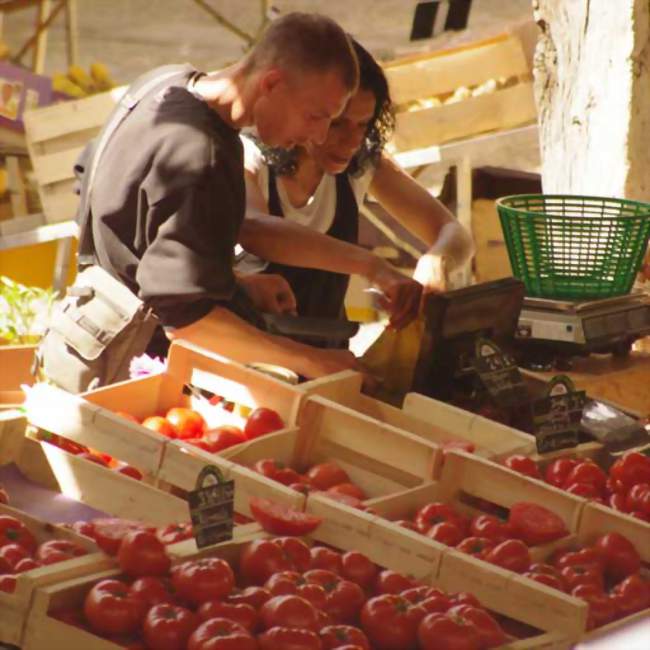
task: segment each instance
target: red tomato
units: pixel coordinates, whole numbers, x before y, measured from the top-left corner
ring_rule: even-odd
[[[59,437],[57,444],[60,448],[69,453],[74,455],[78,455],[90,452],[87,447],[65,437]],[[95,457],[89,459],[102,465],[102,461],[107,461],[103,464],[107,464],[110,457],[106,458],[104,454],[91,454]]]
[[[474,626],[480,637],[482,648],[493,648],[505,644],[507,639],[503,630],[499,624],[487,611],[482,608],[468,605],[456,605],[447,612],[448,616],[453,617],[458,616]]]
[[[228,597],[234,586],[235,581],[233,572],[229,564],[224,559],[210,557],[187,561],[172,568],[172,583],[179,597],[194,605],[199,605],[206,601]]]
[[[166,603],[175,603],[175,597],[174,591],[168,579],[150,576],[145,576],[134,581],[131,586],[131,593],[141,599],[149,606]]]
[[[145,614],[146,606],[144,602],[131,593],[127,585],[117,580],[107,579],[96,583],[87,594],[84,603],[84,614],[92,629],[97,633],[109,635],[125,635],[133,632],[139,628]]]
[[[203,602],[196,613],[202,622],[214,618],[221,618],[233,621],[239,624],[252,634],[256,630],[258,623],[258,615],[256,610],[250,604],[235,604],[214,600]]]
[[[399,594],[405,590],[413,588],[416,584],[413,579],[395,571],[388,569],[383,569],[377,576],[375,583],[375,592],[378,594]]]
[[[373,646],[380,650],[410,650],[416,648],[417,636],[417,620],[410,613],[410,605],[408,601],[399,595],[391,594],[385,594],[370,599],[364,605],[361,611],[361,626]]]
[[[208,431],[204,434],[203,439],[207,444],[208,451],[212,453],[218,453],[218,452],[246,441],[247,439],[243,431],[237,427],[229,425],[224,425]]]
[[[322,546],[315,546],[310,549],[310,563],[309,568],[314,569],[322,569],[330,571],[338,575],[342,575],[343,571],[343,563],[341,553]]]
[[[621,534],[613,532],[599,537],[593,546],[602,553],[605,564],[605,573],[617,582],[639,571],[641,564],[640,556],[632,543]]]
[[[16,580],[16,575],[2,574],[0,577],[0,592],[11,593],[15,592]]]
[[[303,598],[290,594],[286,595],[274,596],[265,603],[260,610],[260,616],[262,627],[266,630],[276,626],[292,627],[314,631],[319,629],[317,611],[312,604]]]
[[[267,589],[256,586],[251,586],[240,590],[238,589],[234,590],[227,598],[227,602],[234,605],[245,604],[251,606],[255,611],[259,610],[264,603],[272,597],[271,593]]]
[[[531,557],[527,546],[521,540],[511,539],[500,543],[489,551],[485,557],[486,561],[506,569],[519,573],[526,571],[531,563]]]
[[[575,482],[573,483],[566,484],[564,489],[568,492],[587,499],[598,499],[602,497],[602,493],[594,483],[583,483]]]
[[[521,474],[538,479],[542,479],[542,476],[535,462],[529,457],[522,455],[511,455],[503,461],[503,464],[510,469]]]
[[[272,432],[282,429],[285,425],[282,419],[277,412],[271,409],[263,407],[257,407],[249,416],[243,429],[247,439],[251,440]]]
[[[331,461],[318,464],[311,467],[306,473],[306,477],[311,484],[319,490],[327,490],[337,485],[350,482],[349,475],[336,463]]]
[[[469,521],[462,515],[456,512],[452,507],[447,504],[439,502],[432,502],[421,507],[416,513],[414,520],[415,525],[418,531],[424,534],[428,532],[430,528],[436,524],[444,522],[449,522],[454,524],[464,533],[469,529]]]
[[[193,536],[192,524],[189,521],[184,523],[173,523],[157,529],[156,534],[157,538],[165,545],[174,544],[192,538]]]
[[[294,537],[279,537],[274,540],[281,550],[289,559],[293,568],[297,571],[303,572],[311,568],[312,557],[310,548],[301,540]]]
[[[24,558],[19,560],[14,567],[13,572],[17,574],[22,572],[29,571],[41,567],[42,565],[41,563],[31,558]]]
[[[336,573],[320,569],[314,569],[305,573],[304,577],[307,582],[321,586],[327,594],[326,601],[324,608],[325,612],[331,616],[333,620],[339,623],[350,623],[355,621],[366,599],[364,591],[358,584],[341,578]]]
[[[161,416],[151,416],[146,418],[141,422],[142,426],[162,435],[168,438],[174,439],[178,437],[174,426],[163,417]]]
[[[87,451],[88,452],[83,452],[78,454],[79,458],[81,458],[97,464],[103,467],[109,468],[109,464],[103,457],[96,453]]]
[[[255,640],[245,628],[235,622],[220,618],[214,618],[204,622],[192,632],[187,645],[187,650],[257,650],[258,646]]]
[[[545,544],[556,540],[568,534],[564,521],[557,515],[544,507],[533,503],[521,502],[511,505],[509,516],[509,524],[514,534],[529,545]]]
[[[561,578],[551,574],[531,571],[524,572],[523,576],[560,591],[565,591],[565,586],[563,581]]]
[[[650,484],[644,483],[639,483],[630,488],[625,498],[625,506],[628,512],[636,511],[641,512],[646,514],[650,514]]]
[[[294,570],[295,568],[291,559],[274,540],[261,539],[252,542],[245,546],[241,554],[239,567],[241,576],[246,584],[262,584],[274,573],[287,570]]]
[[[320,638],[316,633],[309,630],[285,627],[281,626],[275,626],[268,630],[258,637],[259,645],[260,650],[322,650],[322,644]],[[238,646],[236,650],[240,650]]]
[[[589,630],[603,625],[613,620],[617,613],[617,599],[611,598],[595,585],[585,584],[580,584],[571,590],[571,595],[586,601],[589,605],[587,626]]]
[[[625,495],[618,493],[613,493],[609,495],[607,501],[607,505],[612,508],[618,511],[623,512],[629,512],[626,501]]]
[[[463,532],[454,524],[449,522],[440,522],[430,528],[426,535],[429,538],[449,546],[455,546],[463,540],[464,536]]]
[[[38,548],[35,556],[38,561],[45,565],[53,564],[88,554],[86,549],[71,541],[65,540],[55,540],[44,541]]]
[[[628,452],[622,457],[616,460],[609,470],[609,474],[612,479],[620,484],[626,490],[637,484],[642,483],[650,484],[650,458],[638,452]]]
[[[365,634],[358,628],[347,625],[332,625],[323,627],[320,631],[320,637],[323,644],[323,650],[339,650],[347,645],[357,646],[365,650],[370,650],[370,644]]]
[[[367,591],[374,585],[379,570],[377,566],[364,555],[356,551],[350,551],[345,553],[341,556],[342,564],[340,575],[344,578],[357,584]]]
[[[604,584],[603,575],[601,569],[594,565],[573,565],[562,568],[560,573],[561,579],[565,585],[567,591],[570,592],[576,587],[580,585],[590,585],[599,589],[602,593]]]
[[[468,537],[463,540],[455,547],[458,551],[466,553],[479,558],[483,560],[488,553],[496,544],[495,540],[479,537]]]
[[[435,612],[446,612],[451,606],[451,602],[448,596],[437,588],[422,585],[420,586],[411,588],[401,592],[400,596],[412,604],[411,610],[419,621],[426,615]]]
[[[264,586],[273,596],[284,595],[297,595],[311,603],[315,608],[320,610],[324,609],[327,601],[327,594],[324,588],[319,585],[308,583],[301,573],[294,571],[283,571],[272,575],[266,582]]]
[[[200,437],[204,434],[206,427],[205,421],[201,414],[191,409],[183,407],[173,407],[167,411],[165,418],[173,427],[179,439],[184,439]]]
[[[95,532],[93,523],[89,521],[77,521],[70,525],[71,529],[78,534],[95,540]]]
[[[8,515],[0,515],[0,547],[9,544],[18,544],[26,549],[33,554],[37,546],[37,542],[34,536],[21,520]]]
[[[197,628],[198,622],[196,615],[186,608],[166,603],[162,603],[153,606],[147,613],[145,617],[142,630],[144,639],[148,648],[152,650],[176,650],[180,648],[184,648],[192,632]]]
[[[257,472],[271,479],[279,482],[285,485],[291,485],[295,483],[302,483],[303,480],[300,474],[291,468],[278,461],[271,459],[261,459],[254,464],[253,469]]]
[[[418,630],[418,638],[421,650],[481,650],[484,646],[480,635],[475,625],[462,616],[449,616],[445,614],[433,613],[425,617],[420,623]]]
[[[561,569],[567,566],[595,566],[602,574],[605,567],[604,558],[602,552],[594,548],[585,548],[578,551],[570,552],[560,551],[553,554],[553,563],[556,568]]]
[[[162,542],[156,537],[155,533],[141,530],[127,532],[120,544],[118,555],[118,562],[120,567],[126,574],[134,577],[151,576],[162,576],[168,573],[171,565],[171,561]]]
[[[99,518],[91,521],[94,533],[94,538],[101,549],[106,553],[110,555],[117,555],[121,541],[128,532],[139,530],[152,530],[143,523],[119,518]]]
[[[513,533],[508,523],[492,515],[477,515],[472,519],[469,532],[472,536],[490,539],[499,542],[512,537]]]
[[[368,498],[364,491],[360,487],[355,484],[350,482],[346,482],[335,485],[327,490],[328,493],[342,494],[353,497],[362,501],[366,500]]]
[[[571,458],[560,458],[551,462],[546,468],[544,472],[544,479],[550,484],[561,489],[565,485],[567,476],[572,471],[579,461]]]
[[[627,616],[650,607],[650,584],[641,578],[637,573],[626,578],[613,588],[612,594],[616,599],[619,613],[623,616]]]
[[[294,510],[288,507],[260,497],[251,497],[249,501],[252,517],[268,532],[278,535],[290,535],[299,536],[306,535],[314,531],[322,523],[322,518]]]
[[[136,468],[128,464],[120,461],[114,469],[117,472],[138,480],[142,480],[143,476],[142,472]]]
[[[570,471],[565,480],[564,487],[568,486],[575,483],[585,483],[593,485],[598,490],[599,496],[604,493],[607,480],[607,476],[603,470],[594,463],[589,461],[585,461],[579,463]]]
[[[117,416],[135,423],[140,423],[139,419],[133,415],[127,412],[121,411],[116,411],[114,414]]]
[[[6,544],[0,547],[0,574],[14,573],[16,565],[22,560],[31,558],[30,553],[25,547],[18,544],[12,544]]]

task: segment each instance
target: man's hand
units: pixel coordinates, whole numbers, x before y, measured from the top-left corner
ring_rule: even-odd
[[[426,253],[419,258],[413,277],[416,281],[423,285],[423,289],[424,293],[441,293],[447,290],[448,284],[447,266],[446,258],[430,253]]]
[[[247,275],[238,277],[238,281],[248,294],[257,309],[264,313],[281,314],[296,314],[296,301],[292,289],[284,277],[276,274],[260,274]]]
[[[419,312],[422,290],[422,285],[414,280],[407,277],[383,260],[377,258],[377,266],[368,279],[384,294],[379,297],[379,307],[387,311],[390,315],[389,326],[398,330],[403,328],[416,318]]]

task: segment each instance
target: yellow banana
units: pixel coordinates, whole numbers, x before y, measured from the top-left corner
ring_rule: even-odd
[[[97,90],[94,82],[89,75],[81,66],[75,65],[71,65],[68,69],[67,76],[72,82],[84,90],[86,94],[92,94]]]
[[[111,77],[107,66],[99,62],[93,62],[90,67],[90,73],[98,91],[105,91],[114,88],[116,84]]]
[[[52,77],[52,86],[54,90],[76,98],[81,98],[87,96],[87,94],[85,90],[74,83],[64,74],[60,73],[55,73]]]

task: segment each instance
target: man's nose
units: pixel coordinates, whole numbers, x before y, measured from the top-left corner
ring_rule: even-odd
[[[326,139],[330,124],[329,120],[324,120],[322,124],[320,124],[311,131],[309,139],[314,144],[318,145],[322,145]]]

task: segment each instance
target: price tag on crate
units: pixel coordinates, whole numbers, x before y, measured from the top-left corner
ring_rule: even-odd
[[[472,360],[472,365],[485,389],[498,406],[509,408],[529,401],[529,394],[516,362],[513,357],[503,351],[494,343],[487,338],[478,337],[475,344],[475,356]]]
[[[546,390],[546,396],[533,402],[533,424],[538,453],[543,453],[576,446],[579,442],[579,433],[583,411],[586,401],[586,391],[576,391],[572,379],[562,374],[551,379]]]
[[[194,537],[198,548],[204,547],[232,539],[233,534],[234,500],[234,480],[225,481],[220,469],[212,465],[206,465],[197,476],[196,489],[190,492],[188,497]]]

